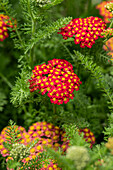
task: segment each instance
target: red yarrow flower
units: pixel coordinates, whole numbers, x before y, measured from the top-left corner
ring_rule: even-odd
[[[31,78],[30,80],[29,78],[30,85],[29,87],[31,92],[36,91],[38,88],[42,95],[43,95],[47,92],[48,92],[47,94],[50,99],[51,103],[58,104],[58,105],[69,102],[70,99],[73,99],[74,95],[73,93],[75,89],[77,92],[81,83],[81,82],[77,75],[74,73],[73,66],[67,61],[63,59],[55,59],[48,61],[48,62],[47,66],[45,63],[34,67],[34,70],[32,70],[33,74]]]
[[[102,38],[104,37],[101,34],[102,30],[106,28],[106,24],[101,18],[90,16],[91,17],[83,18],[84,19],[80,18],[72,19],[70,23],[66,26],[60,29],[58,33],[59,34],[61,34],[66,41],[67,38],[74,37],[74,40],[75,44],[80,44],[81,49],[82,48],[86,47],[91,48],[92,46],[99,37]]]

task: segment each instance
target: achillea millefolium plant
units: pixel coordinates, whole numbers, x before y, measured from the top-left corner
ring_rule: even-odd
[[[0,69],[0,86],[0,109],[3,113],[1,115],[2,123],[0,137],[0,153],[1,169],[20,169],[24,170],[28,169],[51,170],[73,170],[112,169],[113,165],[112,156],[113,118],[113,70],[111,57],[107,53],[111,52],[109,47],[108,39],[113,37],[112,15],[113,11],[113,5],[112,1],[103,5],[100,15],[96,5],[99,8],[105,3],[95,4],[90,1],[79,0],[79,3],[74,6],[73,16],[67,16],[66,11],[69,15],[69,3],[63,4],[63,0],[21,0],[9,2],[8,0],[1,0],[0,5],[0,54],[3,65]],[[12,121],[7,125],[8,119],[13,119],[19,126]],[[101,16],[105,16],[105,21],[102,20]],[[103,10],[107,12],[103,15]],[[107,21],[106,18],[112,18]],[[14,69],[17,75],[15,76]],[[73,5],[75,3],[70,1]],[[14,82],[14,76],[16,80]]]

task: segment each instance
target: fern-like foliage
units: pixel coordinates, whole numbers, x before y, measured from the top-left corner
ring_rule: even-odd
[[[44,163],[47,164],[49,164],[49,159],[47,162],[47,156],[48,158],[47,153],[46,151],[41,152],[43,153],[39,153],[38,157],[37,155],[35,159],[31,159],[28,163],[23,163],[22,170],[25,170],[31,168],[29,169],[35,170],[33,169],[38,169],[42,168]]]
[[[58,20],[49,25],[42,27],[42,29],[38,30],[35,34],[33,38],[32,38],[27,46],[26,52],[28,52],[36,43],[40,43],[40,41],[45,40],[43,39],[49,38],[53,35],[52,34],[59,30],[59,28],[63,27],[64,25],[69,23],[69,21],[73,18],[69,17],[66,17],[68,18],[61,18]]]
[[[10,119],[9,124],[10,126],[6,128],[9,130],[6,130],[6,136],[7,134],[6,141],[7,142],[3,142],[5,148],[6,148],[10,151],[12,148],[12,144],[14,144],[19,141],[21,137],[16,137],[19,136],[17,135],[21,133],[20,132],[17,128],[19,127],[14,125],[16,125],[16,123],[15,123],[11,120]]]
[[[22,69],[21,74],[20,72],[20,77],[17,77],[16,84],[15,82],[15,86],[13,86],[11,94],[11,101],[14,105],[19,106],[17,105],[22,105],[23,102],[27,99],[30,94],[28,79],[29,79],[31,75],[31,71],[30,73],[29,68],[28,70],[26,69]]]
[[[9,2],[9,0],[0,0],[0,10],[5,12],[7,14],[5,15],[13,14],[13,10],[9,10],[13,7],[12,6]]]
[[[108,138],[109,137],[113,137],[113,111],[109,116],[108,118],[109,124],[106,128],[105,126],[105,130],[103,132],[105,136],[104,137],[104,138],[107,142]]]
[[[48,9],[61,3],[63,0],[50,0],[52,1],[43,7],[46,9]]]
[[[86,56],[83,55],[79,52],[74,51],[75,55],[80,62],[84,67],[85,69],[89,70],[92,76],[93,77],[94,77],[96,81],[96,85],[104,92],[103,95],[107,98],[108,102],[107,100],[108,107],[111,112],[111,116],[110,114],[108,117],[109,124],[108,127],[105,127],[105,132],[104,130],[105,138],[105,139],[109,137],[109,136],[113,136],[113,112],[112,114],[113,108],[113,91],[111,85],[112,84],[108,84],[106,76],[103,73],[102,68],[96,65],[97,64],[92,62],[94,61],[90,58],[90,59]]]
[[[103,95],[108,98],[108,102],[109,108],[111,111],[113,108],[113,98],[112,91],[109,86],[102,71],[102,68],[101,67],[96,65],[90,57],[90,59],[86,56],[85,56],[79,52],[78,51],[74,51],[77,61],[78,59],[82,65],[83,65],[85,69],[89,70],[92,76],[93,77],[94,77],[97,83],[97,85],[104,93]]]
[[[73,145],[78,146],[85,146],[86,147],[90,145],[84,140],[86,139],[83,139],[83,134],[80,135],[78,131],[78,129],[75,124],[65,124],[62,126],[65,130],[66,134],[66,136],[70,142],[70,146],[75,146]]]

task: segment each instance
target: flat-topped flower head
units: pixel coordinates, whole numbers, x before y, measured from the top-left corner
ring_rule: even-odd
[[[90,143],[90,147],[91,149],[94,143],[95,143],[95,139],[94,134],[89,130],[91,129],[86,128],[82,129],[79,129],[80,134],[82,131],[84,134],[84,138],[86,142]]]
[[[63,135],[64,133],[58,126],[54,126],[52,123],[42,122],[37,122],[35,123],[29,127],[28,132],[29,135],[31,136],[32,140],[37,139],[39,140],[37,144],[35,146],[30,152],[32,153],[30,154],[38,154],[38,153],[43,151],[44,149],[44,145],[45,145],[54,149],[54,150],[58,150],[59,147],[63,148],[62,147],[63,143],[64,145],[67,144],[67,146],[69,142],[66,137],[65,140],[61,140],[63,139]],[[64,152],[64,149],[63,150]]]
[[[86,47],[91,48],[92,46],[98,38],[103,38],[103,35],[102,37],[101,33],[106,27],[105,21],[104,23],[101,18],[90,16],[91,17],[83,18],[78,18],[72,19],[70,23],[66,26],[60,29],[58,33],[59,34],[61,34],[66,41],[67,38],[74,37],[74,40],[75,44],[80,44],[81,49],[82,48]]]
[[[31,92],[36,91],[38,88],[42,95],[44,95],[47,91],[47,94],[50,99],[51,103],[58,104],[58,105],[69,102],[70,99],[73,99],[74,95],[73,93],[75,89],[77,92],[81,83],[79,78],[78,77],[74,72],[73,67],[69,62],[63,59],[55,59],[48,61],[48,62],[47,66],[45,63],[34,67],[34,70],[32,70],[33,74],[31,78],[30,80],[29,78],[30,85],[29,87]]]
[[[97,9],[99,9],[99,13],[102,17],[103,16],[105,22],[108,23],[111,21],[107,20],[113,17],[112,11],[111,13],[109,10],[106,9],[108,8],[110,7],[108,7],[110,3],[113,3],[113,1],[112,0],[110,1],[104,1],[97,5],[96,8]],[[107,7],[107,8],[106,8],[106,7]]]
[[[8,16],[1,14],[0,15],[0,41],[2,41],[8,37],[9,36],[8,33],[8,27],[9,27],[13,28],[13,24],[9,18]]]

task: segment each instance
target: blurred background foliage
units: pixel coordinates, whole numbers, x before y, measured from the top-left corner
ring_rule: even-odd
[[[79,46],[69,42],[63,42],[61,35],[55,33],[52,37],[47,39],[39,44],[37,44],[35,49],[36,59],[34,66],[41,63],[46,62],[54,58],[59,58],[66,59],[71,62],[74,68],[75,73],[81,78],[82,84],[79,91],[75,92],[75,98],[65,105],[57,106],[54,107],[50,102],[47,96],[43,96],[39,95],[35,92],[34,94],[30,94],[27,100],[23,101],[23,97],[20,104],[17,102],[16,106],[11,103],[11,88],[15,85],[16,77],[23,77],[22,82],[27,74],[27,72],[22,75],[22,72],[19,76],[20,71],[19,64],[20,56],[22,55],[20,50],[15,49],[13,41],[10,36],[2,42],[0,42],[0,117],[1,115],[0,124],[0,130],[8,124],[9,119],[13,119],[17,124],[23,126],[27,129],[33,122],[40,121],[47,121],[60,126],[64,123],[69,123],[67,122],[75,123],[79,128],[83,128],[88,127],[94,134],[96,138],[96,142],[99,143],[103,140],[103,131],[107,124],[107,118],[109,111],[106,100],[101,91],[96,85],[95,79],[92,79],[90,73],[86,70],[75,59],[75,63],[72,59],[69,53],[73,51],[73,50],[77,50],[84,54],[84,51],[90,59],[91,54],[95,63],[102,67],[105,76],[112,89],[113,85],[113,79],[112,81],[113,72],[113,67],[104,56],[106,56],[106,52],[102,49],[102,45],[103,45],[100,41],[90,49],[80,49]],[[71,16],[73,18],[93,16],[97,16],[103,18],[99,15],[99,11],[95,7],[101,0],[64,0],[62,3],[51,9],[50,14],[54,21],[59,18]],[[17,7],[19,2],[14,0],[11,0],[12,5],[16,12],[17,13],[16,17],[18,22],[23,24],[24,20],[21,15],[21,9]],[[23,88],[27,88],[23,82]]]

